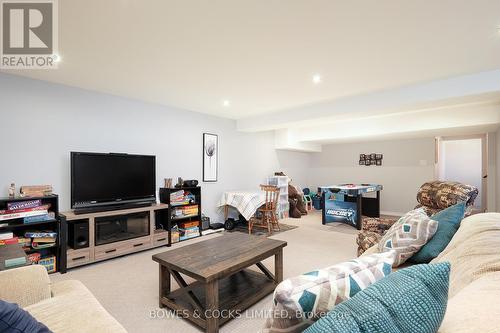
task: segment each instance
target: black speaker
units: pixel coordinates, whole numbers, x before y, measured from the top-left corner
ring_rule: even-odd
[[[183,185],[183,187],[196,187],[198,184],[198,180],[184,180]]]
[[[68,246],[75,249],[85,248],[89,246],[89,220],[78,220],[80,221],[75,221],[68,223]]]

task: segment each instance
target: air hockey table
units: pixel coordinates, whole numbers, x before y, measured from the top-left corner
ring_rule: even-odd
[[[362,224],[362,216],[375,217],[380,217],[380,192],[383,188],[383,185],[371,184],[339,184],[341,185],[322,186],[318,188],[322,198],[322,224],[337,222],[345,223],[355,227],[360,231]],[[372,196],[365,196],[371,192]]]

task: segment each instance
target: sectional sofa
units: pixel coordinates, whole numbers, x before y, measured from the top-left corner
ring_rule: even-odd
[[[12,303],[16,303],[27,311],[40,322],[44,324],[53,332],[92,332],[125,333],[126,331],[102,306],[92,294],[81,282],[74,280],[63,281],[52,284],[45,268],[39,265],[33,265],[0,272],[0,299]]]
[[[426,306],[425,301],[405,308],[406,315],[395,319],[388,315],[386,320],[400,322],[394,326],[402,327],[407,318],[425,318],[429,311],[439,311],[435,316],[434,330],[422,330],[418,332],[434,332],[437,328],[439,333],[485,333],[500,332],[498,320],[500,313],[500,251],[500,213],[484,213],[470,216],[462,220],[460,227],[446,247],[430,264],[446,263],[449,272],[445,281],[444,296],[441,309]],[[332,274],[323,278],[310,278],[308,273],[301,276],[285,280],[277,289],[273,302],[273,310],[286,311],[291,317],[279,317],[268,320],[263,331],[267,333],[296,333],[301,332],[308,327],[307,332],[341,332],[333,324],[339,313],[338,306],[348,302],[343,308],[353,309],[360,301],[351,302],[354,281],[364,283],[367,279],[372,280],[365,285],[367,290],[381,283],[386,284],[397,270],[408,267],[408,264],[392,270],[389,264],[386,272],[387,262],[371,267],[370,262],[375,257],[389,252],[380,253],[379,246],[375,245],[366,251],[359,259],[336,265],[321,271]],[[308,316],[306,311],[300,319],[293,317],[297,310],[302,311],[306,308],[324,309],[335,309],[328,312],[326,316]],[[374,316],[380,318],[380,311],[375,307],[368,312],[359,312],[360,317],[354,317],[353,321],[361,322]],[[430,283],[429,300],[440,297]],[[381,303],[391,304],[388,294],[380,293]],[[345,281],[342,274],[337,274],[343,271],[351,282]],[[397,284],[393,288],[404,290],[404,286]],[[358,287],[354,298],[362,293]],[[422,268],[430,265],[423,264]],[[353,280],[354,273],[357,277]]]
[[[451,272],[449,284],[449,297],[446,314],[438,333],[479,333],[500,332],[500,325],[498,320],[500,313],[500,213],[486,213],[473,215],[464,219],[459,229],[444,251],[430,263],[449,262],[451,265]],[[377,246],[373,246],[364,253],[364,256],[377,252]]]

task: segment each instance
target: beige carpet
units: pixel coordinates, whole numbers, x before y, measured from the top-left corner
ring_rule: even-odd
[[[130,332],[173,332],[177,333],[202,331],[185,320],[175,318],[165,319],[150,319],[150,312],[158,310],[158,265],[150,259],[153,254],[169,250],[164,247],[118,258],[71,270],[66,274],[52,274],[51,278],[54,282],[69,279],[76,279],[81,281],[90,289],[105,308]],[[325,227],[321,223],[321,215],[317,211],[300,219],[287,219],[282,222],[299,228],[277,234],[271,238],[287,241],[288,245],[284,250],[284,277],[289,277],[318,268],[329,266],[356,257],[356,249],[355,238],[357,230],[349,226],[341,224],[331,224]],[[243,317],[230,321],[220,328],[220,332],[254,333],[259,332],[265,322],[265,318],[247,318]],[[269,309],[271,305],[271,294],[248,310],[255,312]],[[177,248],[199,241],[218,236],[214,234],[175,245],[171,248]],[[264,263],[270,270],[274,269],[274,259],[268,259]]]

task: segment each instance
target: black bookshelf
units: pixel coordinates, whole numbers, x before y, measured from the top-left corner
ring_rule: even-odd
[[[199,233],[198,237],[202,236],[202,206],[201,189],[200,185],[195,187],[171,188],[160,188],[159,192],[160,202],[167,204],[169,208],[157,213],[160,214],[165,214],[156,220],[162,224],[162,228],[168,231],[168,246],[172,246],[172,227],[181,222],[199,221],[198,229]],[[170,199],[170,194],[178,191],[183,190],[192,194],[195,198],[194,202],[182,204],[171,204]],[[173,213],[176,208],[185,207],[189,206],[198,206],[198,213],[199,214],[179,217],[174,217]],[[195,236],[184,240],[196,238]],[[179,242],[185,241],[179,239]]]
[[[43,252],[56,256],[56,271],[63,273],[66,273],[66,256],[61,254],[66,252],[66,241],[62,241],[66,239],[65,229],[61,228],[59,212],[59,198],[57,194],[52,195],[37,197],[26,197],[4,198],[0,198],[0,210],[7,210],[8,203],[36,200],[41,200],[42,205],[50,204],[49,211],[54,214],[54,219],[41,222],[27,224],[23,223],[23,218],[13,219],[12,220],[0,221],[0,232],[13,232],[15,236],[24,237],[24,233],[27,231],[53,231],[57,232],[56,246],[43,249],[33,249],[25,251],[28,254],[34,252]]]

